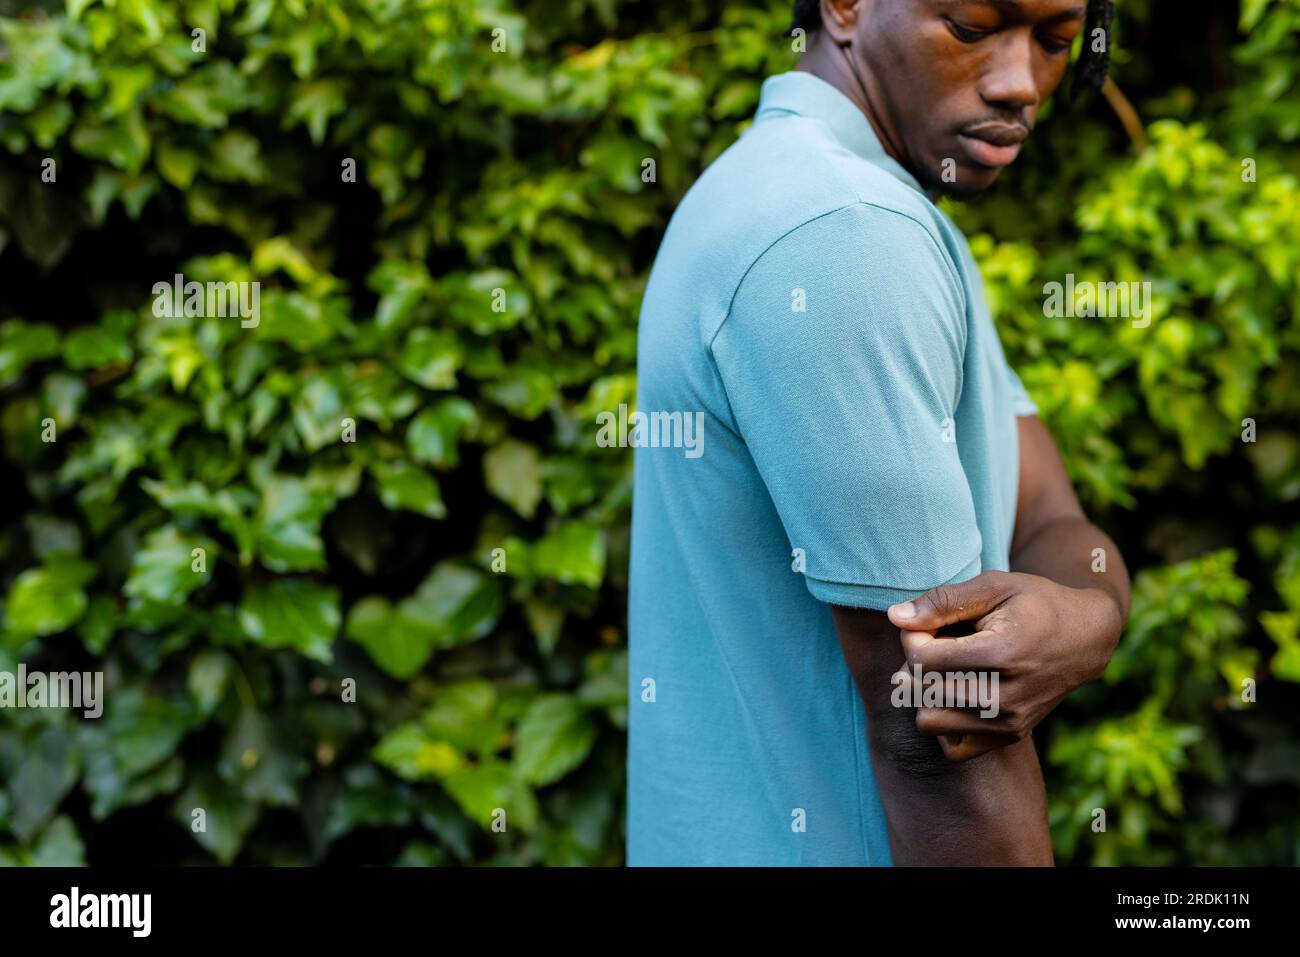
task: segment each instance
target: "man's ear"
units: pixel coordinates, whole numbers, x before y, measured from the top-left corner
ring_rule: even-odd
[[[821,30],[838,45],[842,46],[852,41],[855,37],[859,22],[876,0],[821,0]]]

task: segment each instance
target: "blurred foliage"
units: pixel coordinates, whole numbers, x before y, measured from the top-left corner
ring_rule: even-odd
[[[0,0],[0,417],[10,514],[2,526],[0,669],[103,670],[108,693],[101,720],[51,709],[0,711],[0,863],[619,863],[626,718],[625,605],[631,456],[593,443],[595,414],[633,397],[636,311],[666,218],[700,170],[746,127],[763,77],[791,67],[787,3],[756,8],[582,0],[71,0],[62,5]],[[1083,689],[1038,731],[1062,863],[1296,863],[1300,858],[1300,331],[1300,0],[1185,4],[1124,0],[1113,74],[1144,120],[1150,147],[1137,153],[1106,100],[1052,104],[1022,160],[986,199],[950,210],[971,236],[1007,350],[1057,436],[1085,506],[1115,534],[1137,576],[1131,626],[1104,682]],[[1153,282],[1154,322],[1044,317],[1042,285],[1065,278]],[[261,283],[261,320],[154,316],[151,287],[179,273],[187,280]]]

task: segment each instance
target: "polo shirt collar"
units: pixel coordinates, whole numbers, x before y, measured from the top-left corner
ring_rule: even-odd
[[[873,164],[881,167],[912,188],[925,194],[919,183],[905,168],[886,153],[867,118],[855,103],[829,83],[806,71],[792,70],[768,77],[761,86],[759,107],[755,115],[756,122],[766,114],[781,112],[793,113],[822,121],[842,145]]]

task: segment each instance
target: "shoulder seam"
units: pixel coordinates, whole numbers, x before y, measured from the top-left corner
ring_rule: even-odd
[[[948,270],[963,303],[963,314],[966,310],[966,295],[958,274],[952,262],[950,253],[942,247],[924,222],[907,212],[858,198],[859,199],[825,211],[800,222],[786,230],[774,239],[758,253],[745,269],[733,290],[726,313],[707,341],[706,348],[712,358],[715,340],[725,326],[732,313],[736,297],[746,278],[760,259],[777,244],[796,231],[821,219],[853,207],[864,206],[880,210],[910,221],[917,225],[928,238]]]

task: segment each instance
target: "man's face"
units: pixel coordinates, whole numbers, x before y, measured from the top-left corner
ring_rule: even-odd
[[[1084,24],[1085,0],[864,0],[850,53],[858,58],[857,69],[870,71],[884,100],[874,106],[883,111],[901,161],[927,189],[959,195],[976,193],[989,187],[1016,155],[1035,123],[1037,111],[1061,81],[1069,63],[1071,44]]]

